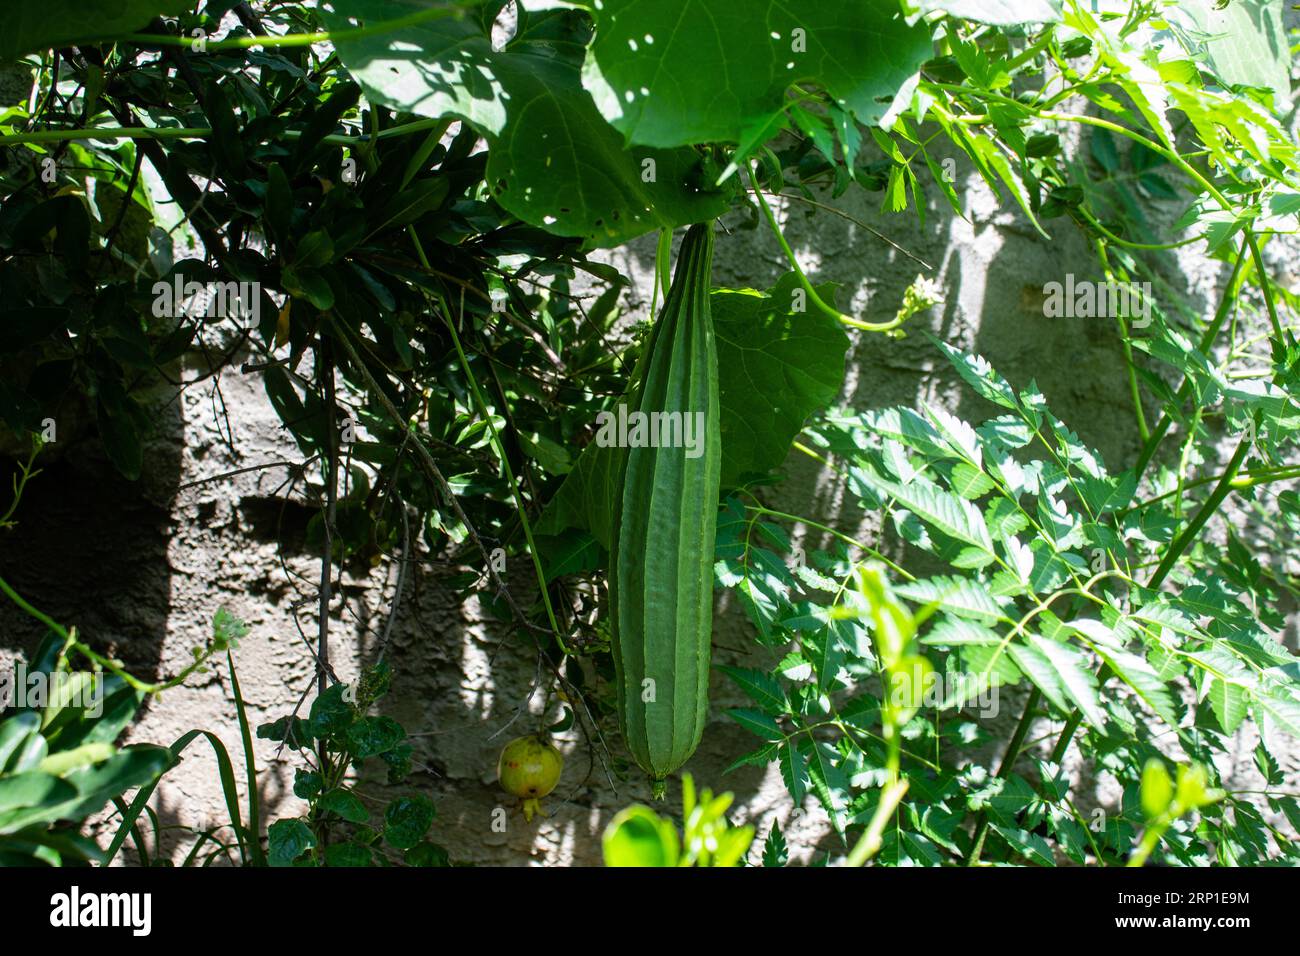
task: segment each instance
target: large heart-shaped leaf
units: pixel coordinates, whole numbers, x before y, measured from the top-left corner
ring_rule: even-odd
[[[438,17],[394,30],[337,42],[339,55],[372,100],[425,116],[463,118],[490,141],[486,178],[498,203],[522,220],[560,235],[581,237],[594,246],[615,246],[654,228],[670,227],[713,219],[727,208],[731,192],[714,186],[718,170],[697,150],[626,149],[620,136],[604,120],[581,82],[581,62],[590,27],[584,12],[556,10],[533,14],[521,10],[518,32],[504,50],[495,50],[482,25],[468,18]],[[321,12],[332,30],[396,20],[419,8],[398,0],[337,0]]]
[[[710,296],[718,353],[722,443],[722,488],[735,488],[748,477],[762,475],[781,465],[809,415],[833,402],[842,385],[849,339],[838,321],[813,308],[809,308],[795,273],[786,273],[770,291],[718,290]],[[832,300],[832,285],[817,288],[822,300]]]
[[[787,90],[794,84],[820,85],[842,107],[868,125],[879,124],[898,94],[933,51],[925,24],[908,25],[896,4],[873,0],[825,0],[797,5],[775,0],[721,3],[712,0],[604,0],[595,5],[596,32],[582,76],[602,114],[632,143],[661,147],[704,142],[740,142],[745,132],[760,126],[783,108]]]
[[[1226,83],[1272,89],[1280,108],[1290,96],[1290,47],[1283,21],[1283,4],[1270,0],[1237,0],[1231,4],[1208,0],[1182,0],[1175,13],[1175,25],[1183,30],[1189,47],[1204,49],[1209,68]]]

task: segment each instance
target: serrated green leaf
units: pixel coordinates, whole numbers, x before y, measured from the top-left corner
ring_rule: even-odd
[[[764,766],[776,759],[778,745],[770,742],[757,750],[742,756],[733,761],[723,772],[724,776],[743,766]]]
[[[942,646],[970,645],[995,646],[1001,643],[1002,637],[997,632],[978,621],[945,615],[919,640],[922,644]]]
[[[1105,715],[1100,706],[1097,679],[1090,669],[1084,655],[1070,646],[1047,639],[1035,634],[1030,634],[1027,639],[1051,664],[1059,679],[1061,689],[1093,727],[1100,728],[1105,725]]]
[[[739,708],[732,708],[727,710],[727,714],[741,726],[763,739],[768,740],[780,740],[784,736],[776,722],[771,716],[765,713],[751,709]]]
[[[971,547],[964,547],[950,562],[953,567],[965,570],[977,570],[995,562],[997,557],[992,553],[979,548]]]
[[[762,855],[762,866],[767,867],[784,867],[788,860],[788,849],[786,841],[778,824],[774,819],[764,844]]]
[[[1246,691],[1240,685],[1222,680],[1216,677],[1210,677],[1207,697],[1217,720],[1225,732],[1230,734],[1235,732],[1247,715],[1248,704]]]
[[[980,355],[964,352],[926,332],[926,336],[946,357],[961,377],[982,397],[991,402],[1007,409],[1018,410],[1019,406],[1015,392],[1008,382],[993,369],[990,363]]]
[[[1117,673],[1162,720],[1172,728],[1178,724],[1173,697],[1165,683],[1145,659],[1137,655],[1105,646],[1098,646],[1097,650],[1102,659]]]
[[[995,483],[989,476],[972,465],[963,461],[954,465],[949,482],[952,490],[965,498],[973,500],[980,498],[996,487]]]
[[[939,531],[957,540],[991,552],[993,547],[987,526],[979,509],[969,501],[917,480],[909,484],[898,484],[887,480],[872,471],[868,471],[868,477],[872,484]]]
[[[849,782],[840,764],[840,756],[828,743],[817,741],[809,750],[808,773],[812,789],[828,814],[837,833],[843,837],[845,830],[845,812],[848,807]]]
[[[1034,647],[1016,643],[1007,646],[1007,653],[1023,673],[1058,710],[1067,714],[1072,711],[1060,677],[1050,660]]]
[[[953,614],[991,623],[1000,619],[1002,614],[998,604],[979,583],[968,578],[945,576],[937,576],[932,578],[895,585],[895,592],[900,596],[921,605],[934,605]]]
[[[1294,746],[1294,738],[1300,738],[1300,702],[1277,692],[1266,692],[1255,695],[1252,710],[1259,725],[1261,741],[1275,759],[1281,760],[1289,746]],[[1287,734],[1292,740],[1286,741],[1281,734]]]
[[[800,807],[807,792],[808,781],[807,774],[807,757],[794,742],[784,742],[779,749],[779,763],[782,777],[795,807]]]
[[[755,669],[745,669],[717,664],[716,668],[729,677],[752,699],[767,713],[776,714],[787,712],[789,708],[784,692],[778,681],[766,673]]]
[[[993,823],[990,827],[1000,836],[1019,854],[1039,866],[1055,866],[1056,862],[1050,846],[1042,836],[1019,828]]]

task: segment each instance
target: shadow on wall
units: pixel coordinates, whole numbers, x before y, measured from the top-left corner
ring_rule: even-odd
[[[182,425],[179,403],[158,400],[154,416],[156,431],[146,449],[145,474],[135,483],[122,477],[107,458],[91,425],[69,435],[64,427],[38,457],[39,475],[29,482],[16,515],[17,527],[0,534],[0,570],[18,593],[36,607],[66,626],[77,626],[80,638],[97,650],[121,659],[131,672],[148,681],[158,676],[170,608],[170,575],[167,551],[172,526],[168,503],[179,479]],[[45,635],[45,627],[7,600],[0,602],[0,648],[28,657]],[[6,459],[5,470],[10,473],[16,466]],[[7,472],[3,486],[12,487]]]
[[[129,672],[147,682],[161,678],[172,599],[168,545],[175,527],[168,505],[180,477],[183,424],[180,403],[157,394],[151,396],[155,431],[146,441],[142,478],[134,482],[122,477],[107,457],[88,416],[73,414],[77,400],[66,401],[57,416],[55,439],[43,449],[36,463],[41,472],[28,482],[16,515],[16,527],[0,533],[0,572],[22,598],[63,625],[77,628],[78,637],[97,651],[120,660]],[[0,597],[0,651],[29,660],[47,629],[6,598]],[[0,484],[9,489],[16,464],[6,457]],[[158,815],[164,826],[179,822],[162,806]],[[89,666],[74,655],[73,667]],[[151,706],[146,699],[141,715]]]

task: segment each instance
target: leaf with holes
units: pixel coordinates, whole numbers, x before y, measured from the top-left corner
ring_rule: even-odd
[[[604,0],[595,6],[596,34],[583,71],[583,80],[605,118],[632,143],[663,147],[703,142],[740,142],[748,131],[781,111],[790,85],[808,83],[823,87],[838,106],[869,126],[879,123],[931,53],[930,31],[922,24],[908,25],[894,5],[870,0],[825,0],[796,7],[776,0],[739,4],[692,0]]]
[[[471,17],[440,17],[375,34],[337,41],[338,54],[370,99],[426,117],[457,117],[471,124],[489,140],[489,157],[485,176],[495,200],[521,219],[560,235],[581,237],[591,246],[615,246],[650,230],[710,220],[727,209],[732,189],[716,187],[717,173],[695,149],[625,148],[620,135],[605,122],[581,82],[580,67],[589,31],[582,12],[562,9],[535,13],[520,11],[519,31],[501,52],[494,49],[485,29]],[[398,0],[336,0],[320,11],[329,29],[337,30],[410,16],[413,6]]]

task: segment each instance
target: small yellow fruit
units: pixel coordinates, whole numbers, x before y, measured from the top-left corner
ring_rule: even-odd
[[[540,808],[539,799],[553,791],[560,778],[563,766],[563,757],[554,746],[539,736],[530,735],[515,739],[505,746],[501,753],[498,766],[498,778],[504,790],[523,799],[522,808],[526,819],[531,821],[533,814]]]

